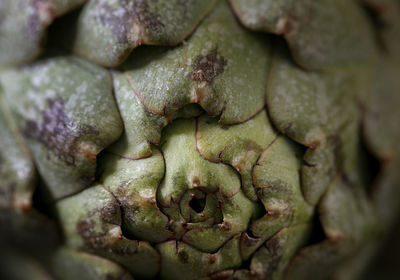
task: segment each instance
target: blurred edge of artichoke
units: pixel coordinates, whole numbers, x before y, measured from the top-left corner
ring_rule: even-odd
[[[353,279],[361,277],[387,233],[398,218],[400,202],[400,128],[400,3],[395,0],[286,0],[278,1],[256,0],[156,0],[2,0],[0,4],[0,244],[0,276],[4,279],[307,279]]]

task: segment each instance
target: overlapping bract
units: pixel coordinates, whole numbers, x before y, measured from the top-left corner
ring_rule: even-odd
[[[359,2],[339,0],[308,1],[229,1],[238,19],[225,1],[177,1],[132,1],[92,0],[75,14],[58,22],[56,27],[76,39],[62,44],[102,65],[114,66],[123,62],[138,44],[176,45],[186,38],[184,42],[173,48],[147,46],[136,49],[122,65],[109,71],[78,57],[61,54],[27,65],[0,72],[2,114],[0,120],[2,131],[0,161],[1,184],[0,189],[1,225],[8,223],[8,236],[28,229],[34,234],[48,220],[30,208],[35,179],[34,162],[41,178],[40,197],[53,205],[52,211],[63,231],[66,246],[49,253],[44,261],[56,277],[68,279],[77,275],[105,279],[109,277],[181,279],[255,279],[308,278],[311,270],[314,278],[353,276],[360,272],[377,244],[377,236],[395,219],[398,206],[399,130],[394,121],[398,112],[400,86],[396,78],[400,70],[400,60],[395,47],[399,45],[399,16],[394,12],[383,13],[380,2],[372,0],[362,1],[385,23],[384,28],[375,30]],[[16,52],[0,63],[20,62],[35,55],[47,24],[45,20],[39,32],[28,44],[22,55]],[[383,164],[372,193],[368,193],[371,172],[363,142]],[[251,29],[283,35],[289,46],[282,39],[246,30],[239,21]],[[316,220],[320,222],[324,233],[318,240],[312,239],[318,228]],[[17,42],[22,31],[3,30]],[[22,235],[22,247],[32,242],[29,236]],[[11,4],[7,2],[0,11],[12,11]],[[15,20],[7,16],[5,26],[9,26]],[[48,236],[54,235],[55,229],[48,225]],[[386,0],[383,5],[397,5],[394,1]]]

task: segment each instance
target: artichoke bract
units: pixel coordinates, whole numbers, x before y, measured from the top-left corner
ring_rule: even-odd
[[[362,276],[400,213],[400,127],[400,3],[395,0],[323,0],[319,1],[217,0],[3,0],[0,4],[0,257],[0,278],[5,279],[254,279],[356,279]]]

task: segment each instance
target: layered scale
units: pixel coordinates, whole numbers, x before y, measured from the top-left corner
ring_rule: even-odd
[[[39,279],[214,279],[352,279],[360,276],[392,224],[396,221],[400,208],[399,147],[400,63],[400,7],[395,0],[345,0],[298,1],[238,0],[225,1],[65,0],[6,0],[0,3],[0,203],[1,255],[8,262],[0,262],[0,275],[6,278]]]

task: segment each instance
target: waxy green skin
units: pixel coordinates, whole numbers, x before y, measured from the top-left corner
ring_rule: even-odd
[[[0,170],[1,181],[2,181],[0,188],[1,195],[0,204],[2,208],[29,208],[31,204],[31,197],[34,187],[34,181],[35,177],[34,166],[28,150],[20,136],[7,107],[4,103],[3,97],[1,94],[0,104],[1,108],[0,121],[1,138],[0,142],[2,147],[7,147],[7,151],[2,149],[0,153],[0,163],[2,168]]]
[[[0,5],[0,34],[1,38],[0,45],[0,65],[10,65],[19,64],[34,59],[42,52],[46,34],[46,29],[56,17],[58,17],[83,4],[87,0],[4,0]]]
[[[101,68],[79,58],[73,57],[65,57],[46,60],[41,63],[29,66],[16,70],[7,70],[2,73],[1,80],[8,105],[15,115],[16,123],[23,135],[27,138],[38,168],[47,186],[51,200],[55,200],[75,193],[90,185],[93,181],[96,167],[96,155],[103,149],[118,138],[122,131],[122,123],[112,95],[111,80],[108,72]]]
[[[196,0],[182,1],[178,0],[164,1],[146,1],[140,0],[132,1],[122,0],[118,1],[112,0],[97,0],[88,2],[76,18],[68,19],[61,24],[68,26],[65,30],[64,37],[60,38],[65,46],[99,64],[106,66],[116,66],[126,59],[133,49],[142,44],[153,45],[173,46],[177,45],[189,35],[201,20],[215,4],[216,0]]]
[[[16,247],[29,253],[39,251],[37,245],[46,248],[36,261],[24,256],[10,256],[10,262],[25,264],[38,279],[290,279],[346,279],[359,277],[379,244],[379,240],[399,215],[399,130],[396,126],[400,107],[399,83],[400,57],[398,53],[400,22],[396,1],[355,0],[293,1],[149,1],[91,0],[73,14],[60,19],[49,34],[51,42],[59,40],[57,32],[70,37],[61,44],[76,53],[49,52],[37,61],[11,68],[3,65],[18,64],[38,55],[47,26],[53,18],[86,1],[38,1],[43,18],[38,32],[20,43],[29,19],[23,14],[0,21],[0,40],[22,46],[12,51],[0,42],[0,106],[1,149],[0,224],[5,241],[17,235],[21,241]],[[57,240],[57,229],[46,216],[37,212],[31,198],[34,188],[62,232],[63,241]],[[381,164],[377,178],[371,178],[371,169],[364,142],[370,152]],[[384,24],[384,28],[375,29],[361,5],[367,5]],[[17,1],[0,5],[0,13],[12,13]],[[245,28],[282,35],[284,39],[250,31]],[[46,18],[49,6],[58,7],[52,17]],[[145,46],[134,49],[141,44],[165,46]],[[118,66],[107,69],[97,65]],[[8,27],[18,25],[19,31]],[[48,242],[42,243],[44,233]]]
[[[308,0],[302,1],[288,0],[274,1],[252,0],[230,0],[233,9],[245,26],[253,30],[283,35],[287,41],[295,61],[300,65],[308,69],[327,69],[342,65],[351,65],[368,62],[375,53],[374,38],[371,27],[366,14],[360,9],[359,0],[326,0],[318,1]]]

